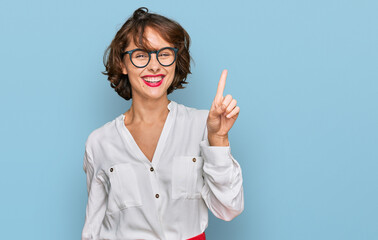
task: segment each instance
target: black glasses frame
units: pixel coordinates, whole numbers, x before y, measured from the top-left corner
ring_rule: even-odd
[[[121,59],[123,59],[124,55],[129,54],[130,60],[133,65],[138,68],[142,68],[146,67],[149,63],[151,59],[151,54],[154,53],[156,54],[156,58],[160,65],[164,66],[165,67],[171,66],[176,60],[177,56],[178,49],[177,48],[169,47],[165,47],[159,50],[149,51],[150,52],[146,51],[148,53],[149,57],[149,59],[147,63],[143,66],[139,66],[135,65],[133,61],[132,60],[132,53],[138,50],[145,51],[145,50],[139,48],[124,52],[121,55]],[[175,54],[173,62],[171,64],[167,65],[162,64],[159,60],[158,56],[161,51],[166,50],[164,49],[169,49],[173,50]]]

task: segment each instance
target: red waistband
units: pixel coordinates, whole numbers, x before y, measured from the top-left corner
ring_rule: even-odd
[[[205,232],[203,232],[203,233],[192,238],[188,239],[189,240],[206,240]]]

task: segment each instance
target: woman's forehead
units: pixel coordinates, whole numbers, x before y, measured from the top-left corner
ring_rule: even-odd
[[[143,32],[139,31],[140,32],[134,32],[129,38],[129,46],[135,47],[148,50],[150,51],[154,50],[158,50],[164,47],[174,47],[174,44],[169,42],[169,40],[165,38],[155,29],[151,27],[146,27]]]

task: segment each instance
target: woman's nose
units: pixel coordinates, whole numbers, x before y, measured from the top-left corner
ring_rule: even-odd
[[[150,68],[148,69],[155,72],[159,71],[161,66],[156,57],[156,54],[151,54],[151,58],[149,63],[147,67]]]

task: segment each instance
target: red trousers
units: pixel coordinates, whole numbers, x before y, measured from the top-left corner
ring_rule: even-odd
[[[188,239],[189,240],[206,240],[205,232],[203,232],[203,233],[192,238]]]

